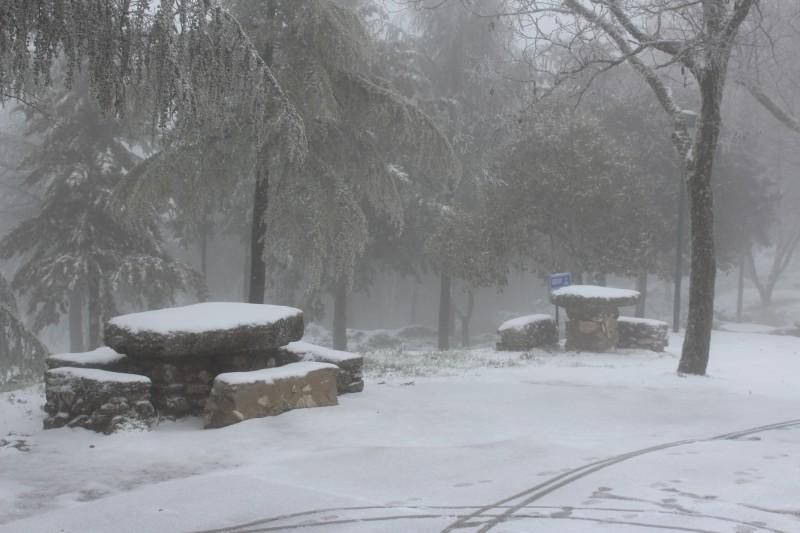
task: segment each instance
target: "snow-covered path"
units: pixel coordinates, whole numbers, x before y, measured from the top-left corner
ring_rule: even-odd
[[[198,420],[162,424],[156,431],[103,437],[83,430],[42,431],[36,391],[0,395],[0,532],[91,532],[286,531],[352,532],[527,531],[711,531],[715,532],[800,531],[800,424],[730,438],[708,440],[722,434],[800,418],[800,339],[745,333],[717,333],[708,378],[676,378],[676,356],[631,351],[605,355],[577,354],[539,355],[512,368],[481,368],[421,378],[396,377],[368,381],[365,393],[340,397],[339,407],[294,411],[274,418],[249,421],[223,429],[202,432]],[[598,462],[647,447],[689,441],[609,463]]]

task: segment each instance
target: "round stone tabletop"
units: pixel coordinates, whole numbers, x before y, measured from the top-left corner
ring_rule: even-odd
[[[639,292],[634,290],[622,289],[590,285],[573,285],[571,286],[563,287],[552,292],[550,296],[550,301],[554,304],[563,307],[596,306],[623,307],[636,304],[640,296]]]

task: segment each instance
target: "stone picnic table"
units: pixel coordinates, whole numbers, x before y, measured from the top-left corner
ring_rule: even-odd
[[[550,296],[550,302],[564,308],[569,319],[566,324],[566,342],[565,346],[566,350],[601,352],[612,350],[618,344],[617,319],[619,315],[618,308],[635,305],[639,298],[639,291],[589,285],[574,285],[554,290]]]

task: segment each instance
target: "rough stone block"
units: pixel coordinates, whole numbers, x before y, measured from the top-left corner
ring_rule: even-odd
[[[45,375],[46,393],[45,411],[48,415],[44,422],[45,429],[61,427],[66,425],[70,427],[82,427],[107,434],[126,429],[149,429],[155,422],[155,410],[150,401],[151,380],[144,376],[93,369],[61,367],[48,370]]]
[[[222,427],[249,419],[276,415],[292,409],[337,405],[337,378],[338,368],[334,365],[325,363],[299,362],[280,367],[250,372],[237,372],[222,374],[215,378],[211,394],[205,406],[205,427],[210,428]]]
[[[555,322],[550,315],[542,314],[536,314],[519,317],[505,322],[497,329],[501,339],[496,344],[497,351],[525,351],[540,347],[551,347],[558,344],[558,333]]]
[[[641,348],[658,352],[662,352],[668,344],[668,337],[669,325],[665,322],[650,319],[627,317],[618,317],[617,322],[618,342],[617,346],[621,348]]]

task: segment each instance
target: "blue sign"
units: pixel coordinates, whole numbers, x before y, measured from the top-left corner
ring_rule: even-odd
[[[549,286],[551,291],[564,287],[571,285],[571,273],[558,273],[550,275],[549,280]]]

